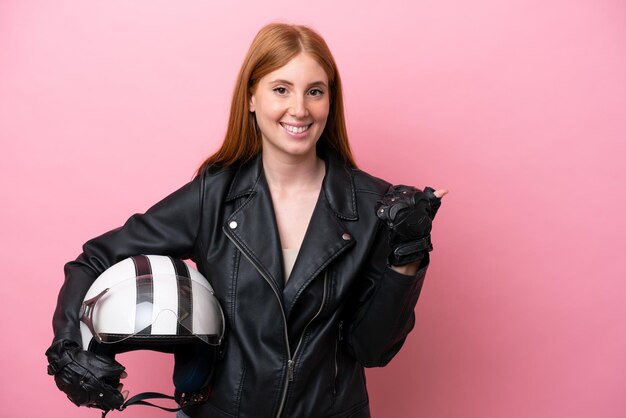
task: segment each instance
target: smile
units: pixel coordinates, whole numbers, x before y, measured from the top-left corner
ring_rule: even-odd
[[[280,125],[284,128],[289,132],[293,134],[300,134],[307,131],[311,126],[313,124],[311,124],[304,126],[295,126],[286,124],[281,122]]]

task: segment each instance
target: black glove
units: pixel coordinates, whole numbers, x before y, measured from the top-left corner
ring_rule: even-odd
[[[120,376],[124,370],[123,366],[116,361],[108,357],[99,355],[83,350],[75,341],[61,340],[54,343],[46,352],[49,363],[48,374],[54,376],[57,387],[66,394],[73,403],[79,406],[97,407],[105,411],[119,409],[124,402],[124,398],[117,388],[120,382]]]
[[[411,186],[397,185],[377,202],[376,211],[378,218],[385,222],[390,231],[389,240],[392,251],[388,260],[390,265],[400,266],[420,261],[426,253],[432,250],[430,235],[433,220],[442,200],[434,195],[434,189],[427,187],[422,191]]]

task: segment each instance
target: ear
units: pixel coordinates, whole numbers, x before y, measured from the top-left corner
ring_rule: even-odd
[[[255,99],[254,95],[251,95],[249,102],[249,111],[252,113],[256,112],[255,111]]]

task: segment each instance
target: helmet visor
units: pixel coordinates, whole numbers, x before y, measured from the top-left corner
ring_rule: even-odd
[[[81,309],[81,321],[85,323],[96,340],[101,343],[110,344],[130,340],[137,341],[172,344],[190,342],[197,338],[210,345],[219,345],[224,333],[224,317],[218,302],[209,285],[189,278],[173,275],[160,274],[140,276],[124,280],[84,302]]]

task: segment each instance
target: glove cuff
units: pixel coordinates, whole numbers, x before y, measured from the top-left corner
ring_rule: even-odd
[[[48,359],[49,365],[48,363],[47,371],[48,375],[55,375],[74,360],[72,353],[79,347],[75,342],[67,340],[61,340],[54,343],[45,353]]]
[[[424,257],[426,253],[432,251],[433,247],[431,241],[430,235],[428,235],[422,239],[398,245],[389,256],[389,264],[391,265],[400,266],[419,261]]]

